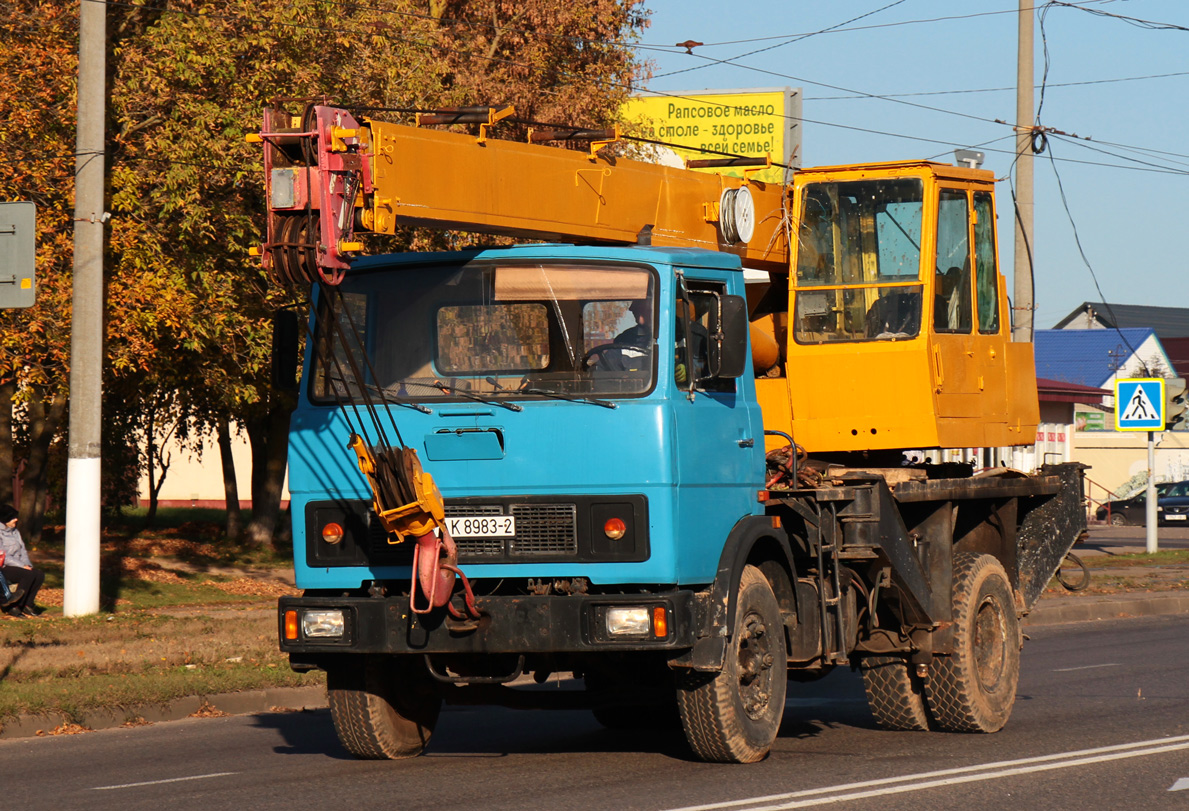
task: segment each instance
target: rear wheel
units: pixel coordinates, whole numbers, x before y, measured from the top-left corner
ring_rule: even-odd
[[[357,757],[365,759],[395,759],[413,757],[421,753],[430,739],[441,708],[441,698],[435,692],[430,676],[418,658],[394,657],[387,658],[356,656],[327,667],[328,700],[335,729],[344,747]]]
[[[767,755],[778,732],[783,713],[787,683],[787,656],[782,616],[772,586],[757,567],[745,566],[741,576],[733,630],[722,672],[715,674],[692,673],[684,677],[677,694],[679,711],[687,740],[695,755],[704,761],[742,763],[759,761]]]
[[[860,665],[869,706],[878,725],[884,729],[900,731],[928,731],[930,723],[930,714],[926,703],[924,683],[911,669],[911,665],[901,656],[874,656],[864,658]]]
[[[1004,726],[1012,710],[1018,682],[1021,638],[1011,587],[1001,564],[993,556],[964,553],[955,557],[953,584],[954,652],[934,658],[926,688],[930,706],[940,728],[947,731],[994,733]]]

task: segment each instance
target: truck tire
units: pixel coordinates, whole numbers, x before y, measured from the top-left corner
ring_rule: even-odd
[[[869,707],[878,725],[883,729],[897,731],[927,731],[930,726],[930,715],[926,702],[924,683],[911,669],[910,664],[901,656],[874,656],[864,658],[860,664]]]
[[[328,700],[334,727],[343,746],[356,757],[363,759],[395,759],[415,757],[423,751],[431,736],[441,708],[441,697],[435,694],[430,678],[419,660],[355,656],[327,667]]]
[[[677,693],[678,707],[686,738],[695,756],[704,761],[727,763],[750,763],[763,759],[769,752],[782,720],[787,683],[787,655],[782,616],[772,587],[758,568],[748,565],[741,574],[733,629],[722,672],[716,674],[690,673],[682,677]]]
[[[1011,587],[1002,565],[993,556],[962,553],[955,556],[953,583],[954,650],[952,654],[935,656],[926,688],[930,706],[940,728],[947,731],[991,733],[1002,728],[1010,716],[1018,685],[1021,638]]]

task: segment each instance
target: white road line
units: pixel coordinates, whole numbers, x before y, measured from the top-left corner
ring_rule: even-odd
[[[817,788],[782,794],[760,796],[737,800],[673,809],[669,811],[703,811],[750,806],[749,811],[766,811],[773,808],[795,808],[799,805],[765,806],[761,804],[882,787],[895,787],[887,791],[815,799],[800,805],[818,804],[886,793],[895,793],[942,785],[1003,777],[1012,774],[1061,768],[1095,762],[1147,755],[1189,748],[1189,735],[1177,736],[1013,760],[993,762],[964,767]],[[913,781],[929,781],[902,787],[894,785]]]
[[[1108,663],[1106,664],[1099,664],[1067,668],[1055,669],[1051,672],[1068,672],[1100,668],[1123,666],[1119,663]]]
[[[214,773],[173,778],[150,781],[138,782],[124,784],[94,787],[90,790],[110,790],[180,782],[212,778],[233,775],[237,772],[222,772],[220,773]]]

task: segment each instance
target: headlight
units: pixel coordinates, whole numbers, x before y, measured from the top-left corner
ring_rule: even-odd
[[[613,636],[632,635],[642,636],[649,634],[650,628],[649,610],[644,607],[612,607],[607,609],[606,618],[606,625],[608,633]]]
[[[345,631],[345,618],[343,610],[339,609],[332,610],[305,610],[302,615],[302,628],[303,636],[307,638],[342,638]]]

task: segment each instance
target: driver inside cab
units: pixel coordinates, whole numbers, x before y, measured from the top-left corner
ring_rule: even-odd
[[[648,371],[651,367],[651,353],[653,344],[652,307],[647,299],[633,300],[629,307],[629,312],[635,321],[635,325],[619,333],[611,344],[599,347],[599,351],[590,357],[589,365],[598,370],[607,371]]]

